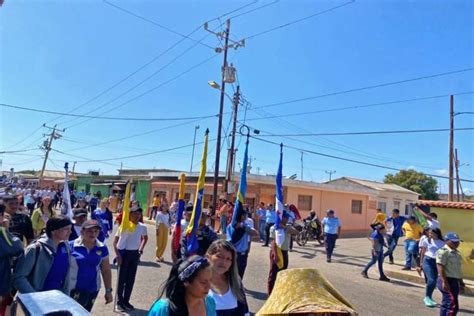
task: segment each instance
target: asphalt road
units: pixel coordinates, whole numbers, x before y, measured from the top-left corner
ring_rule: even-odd
[[[362,239],[339,239],[332,263],[325,263],[324,249],[311,243],[304,247],[295,246],[294,251],[290,253],[289,268],[311,267],[319,269],[326,277],[356,308],[360,315],[384,315],[389,316],[410,315],[439,315],[439,308],[431,309],[424,307],[422,300],[424,296],[424,287],[420,285],[392,279],[390,283],[378,281],[377,273],[375,268],[368,273],[373,278],[368,280],[361,277],[360,272],[369,259],[369,254],[367,241]],[[154,251],[155,245],[154,226],[148,225],[149,241],[139,267],[131,303],[137,308],[129,315],[146,315],[149,308],[157,298],[160,287],[167,277],[170,269],[169,245],[165,255],[165,263],[156,264],[154,260]],[[269,269],[268,249],[257,242],[252,244],[248,265],[244,279],[244,285],[247,291],[247,297],[250,308],[253,313],[257,312],[266,300],[266,282]],[[112,304],[105,305],[102,290],[95,304],[92,315],[115,315]],[[461,309],[459,315],[474,315],[474,298],[460,296],[460,303]],[[441,298],[437,290],[435,290],[434,300],[440,302]],[[115,291],[116,270],[113,270],[114,289]],[[399,247],[397,251],[399,256],[403,250]]]

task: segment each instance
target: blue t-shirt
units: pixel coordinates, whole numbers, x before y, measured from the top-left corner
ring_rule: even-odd
[[[53,262],[44,283],[42,291],[55,290],[60,290],[63,288],[69,268],[69,256],[67,248],[67,244],[63,243],[58,244],[56,251],[54,255]]]
[[[397,218],[389,217],[387,220],[387,222],[391,222],[393,226],[393,231],[392,236],[395,237],[399,237],[403,236],[402,227],[402,226],[406,220],[406,218],[402,216],[398,216]]]
[[[370,238],[370,239],[374,241],[374,249],[378,252],[382,251],[383,249],[384,242],[384,238],[382,234],[376,230],[375,230],[371,233]]]
[[[259,220],[261,221],[265,221],[266,219],[265,220],[266,214],[266,210],[262,208],[259,208],[257,211],[257,215]]]
[[[266,223],[275,223],[276,221],[276,217],[277,215],[275,210],[267,210],[266,213]]]
[[[100,242],[97,242],[96,246],[89,251],[83,244],[81,238],[76,239],[76,240],[69,242],[71,253],[77,265],[77,280],[74,289],[85,292],[92,293],[99,291],[100,287],[100,273],[99,273],[102,261],[107,258],[109,254],[107,246]]]
[[[152,306],[149,311],[148,316],[168,316],[169,314],[169,303],[167,299],[160,299],[155,302]],[[216,304],[214,298],[208,295],[205,299],[206,311],[206,315],[209,316],[216,316]]]
[[[338,228],[341,226],[340,223],[339,219],[336,217],[331,218],[327,217],[326,217],[321,221],[322,225],[324,225],[324,233],[327,234],[338,234]]]
[[[109,233],[113,228],[113,217],[111,212],[106,210],[104,211],[100,209],[96,209],[91,215],[91,218],[97,220],[101,225],[102,232],[104,233],[106,239],[109,237]]]

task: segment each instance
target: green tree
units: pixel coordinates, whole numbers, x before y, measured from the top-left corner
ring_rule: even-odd
[[[422,199],[431,200],[438,200],[439,198],[437,193],[438,183],[436,179],[432,177],[428,176],[421,172],[411,169],[406,170],[402,170],[395,174],[387,174],[384,179],[384,183],[391,184],[396,184],[401,186],[412,191],[416,192],[420,194]]]

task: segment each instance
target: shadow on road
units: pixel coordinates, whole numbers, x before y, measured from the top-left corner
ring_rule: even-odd
[[[245,289],[245,292],[252,297],[256,299],[264,301],[266,300],[268,296],[267,293],[260,292],[248,289]]]
[[[459,310],[460,313],[471,314],[469,315],[474,315],[474,311],[473,310],[469,310],[461,308]]]
[[[147,261],[140,261],[139,266],[150,267],[160,267],[160,264],[156,263],[157,262]],[[167,264],[164,262],[162,262],[162,264]]]

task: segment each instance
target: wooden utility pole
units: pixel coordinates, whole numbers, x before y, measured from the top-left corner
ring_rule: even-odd
[[[302,182],[303,180],[304,168],[304,164],[302,163],[304,163],[303,159],[304,155],[303,151],[301,151],[301,159],[300,157],[301,165],[301,176],[300,178]]]
[[[455,160],[456,178],[456,187],[457,199],[456,199],[458,202],[461,201],[461,193],[462,195],[461,184],[459,174],[459,164],[457,148],[455,150]]]
[[[235,140],[237,124],[238,107],[240,102],[240,86],[238,85],[235,92],[233,100],[233,123],[231,139],[231,145],[228,153],[227,172],[226,176],[225,189],[226,193],[229,193],[229,184],[232,180],[232,175],[234,170],[235,154]]]
[[[45,125],[47,124],[43,124],[43,127],[45,127],[52,130],[52,131],[49,135],[45,135],[45,136],[49,136],[49,138],[45,143],[43,148],[45,151],[45,156],[39,179],[39,180],[40,185],[43,179],[47,161],[49,156],[49,152],[50,152],[52,148],[52,144],[53,140],[59,139],[61,136],[58,132],[57,134],[56,124],[54,127],[49,127]],[[62,131],[65,132],[64,128]]]
[[[448,201],[453,201],[454,199],[453,194],[454,196],[454,182],[453,184],[454,176],[454,168],[453,164],[454,160],[454,97],[452,94],[450,97],[450,126],[449,149],[449,182]]]

